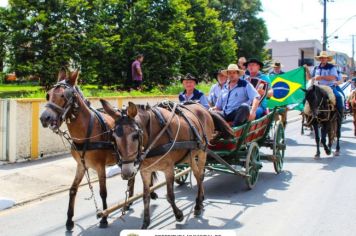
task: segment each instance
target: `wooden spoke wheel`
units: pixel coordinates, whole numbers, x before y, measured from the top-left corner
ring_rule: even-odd
[[[185,184],[188,177],[188,174],[184,175],[183,175],[178,178],[175,179],[175,181],[178,185],[182,186],[181,185]],[[174,172],[175,170],[175,174],[177,174],[182,171],[183,171],[189,167],[187,166],[176,166]]]
[[[259,174],[259,170],[260,170],[262,166],[260,162],[259,146],[256,142],[252,142],[249,146],[248,149],[245,164],[245,171],[248,176],[246,178],[246,183],[248,188],[251,189],[256,185],[258,178]]]
[[[283,124],[279,121],[278,121],[275,127],[274,134],[273,153],[273,154],[275,158],[274,163],[273,161],[275,171],[278,175],[282,170],[283,168],[284,158],[284,154],[286,146],[285,143],[285,136]]]

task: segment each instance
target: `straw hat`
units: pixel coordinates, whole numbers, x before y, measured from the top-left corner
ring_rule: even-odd
[[[236,71],[238,72],[240,76],[244,74],[244,70],[238,69],[240,68],[236,65],[238,64],[230,64],[226,70],[223,70],[220,72],[228,74],[227,73],[230,71]]]
[[[320,61],[320,58],[327,58],[329,63],[331,60],[332,62],[333,56],[331,55],[329,55],[327,51],[321,51],[319,55],[320,56],[315,56],[315,59],[318,61]]]
[[[281,63],[276,61],[276,63],[275,61],[272,65],[273,68],[280,67],[282,68],[283,66]]]

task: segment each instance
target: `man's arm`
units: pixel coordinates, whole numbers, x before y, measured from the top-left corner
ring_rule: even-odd
[[[138,65],[136,65],[136,71],[138,75],[142,76],[142,71],[140,66]]]
[[[249,121],[251,121],[255,119],[256,117],[256,111],[259,105],[259,101],[260,102],[258,98],[254,98],[250,112]]]

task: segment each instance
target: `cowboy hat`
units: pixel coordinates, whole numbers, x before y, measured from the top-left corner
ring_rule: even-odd
[[[320,58],[327,58],[329,63],[331,60],[332,62],[333,56],[327,54],[329,53],[326,51],[321,51],[319,55],[320,56],[315,56],[315,60],[320,61]]]
[[[184,80],[192,80],[196,82],[197,85],[199,83],[198,79],[189,73],[188,73],[183,77],[181,78],[181,82],[182,84]]]
[[[255,58],[253,58],[249,59],[245,64],[244,62],[244,66],[246,66],[247,68],[248,64],[252,63],[256,63],[261,67],[259,68],[263,68],[264,64],[262,62]]]
[[[283,66],[281,63],[276,61],[276,63],[275,61],[272,65],[273,68],[280,67],[282,68]]]
[[[236,71],[240,74],[238,75],[242,75],[244,74],[244,70],[238,69],[240,68],[236,65],[238,64],[230,64],[226,70],[221,70],[223,71],[221,72],[226,74],[230,71]]]
[[[226,70],[220,69],[214,72],[214,76],[215,78],[219,75],[221,74],[227,76],[227,74]]]

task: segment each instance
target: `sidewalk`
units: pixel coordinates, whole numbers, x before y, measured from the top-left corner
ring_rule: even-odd
[[[0,212],[1,210],[1,199],[6,199],[13,200],[15,205],[19,205],[61,192],[66,191],[70,188],[75,175],[76,163],[69,153],[65,155],[61,155],[34,161],[28,161],[11,164],[4,164],[4,162],[0,162]],[[288,115],[288,123],[300,120],[299,111],[290,111]],[[96,172],[91,169],[90,176],[93,181],[97,180]],[[83,179],[82,184],[83,185],[87,183],[85,179]]]

